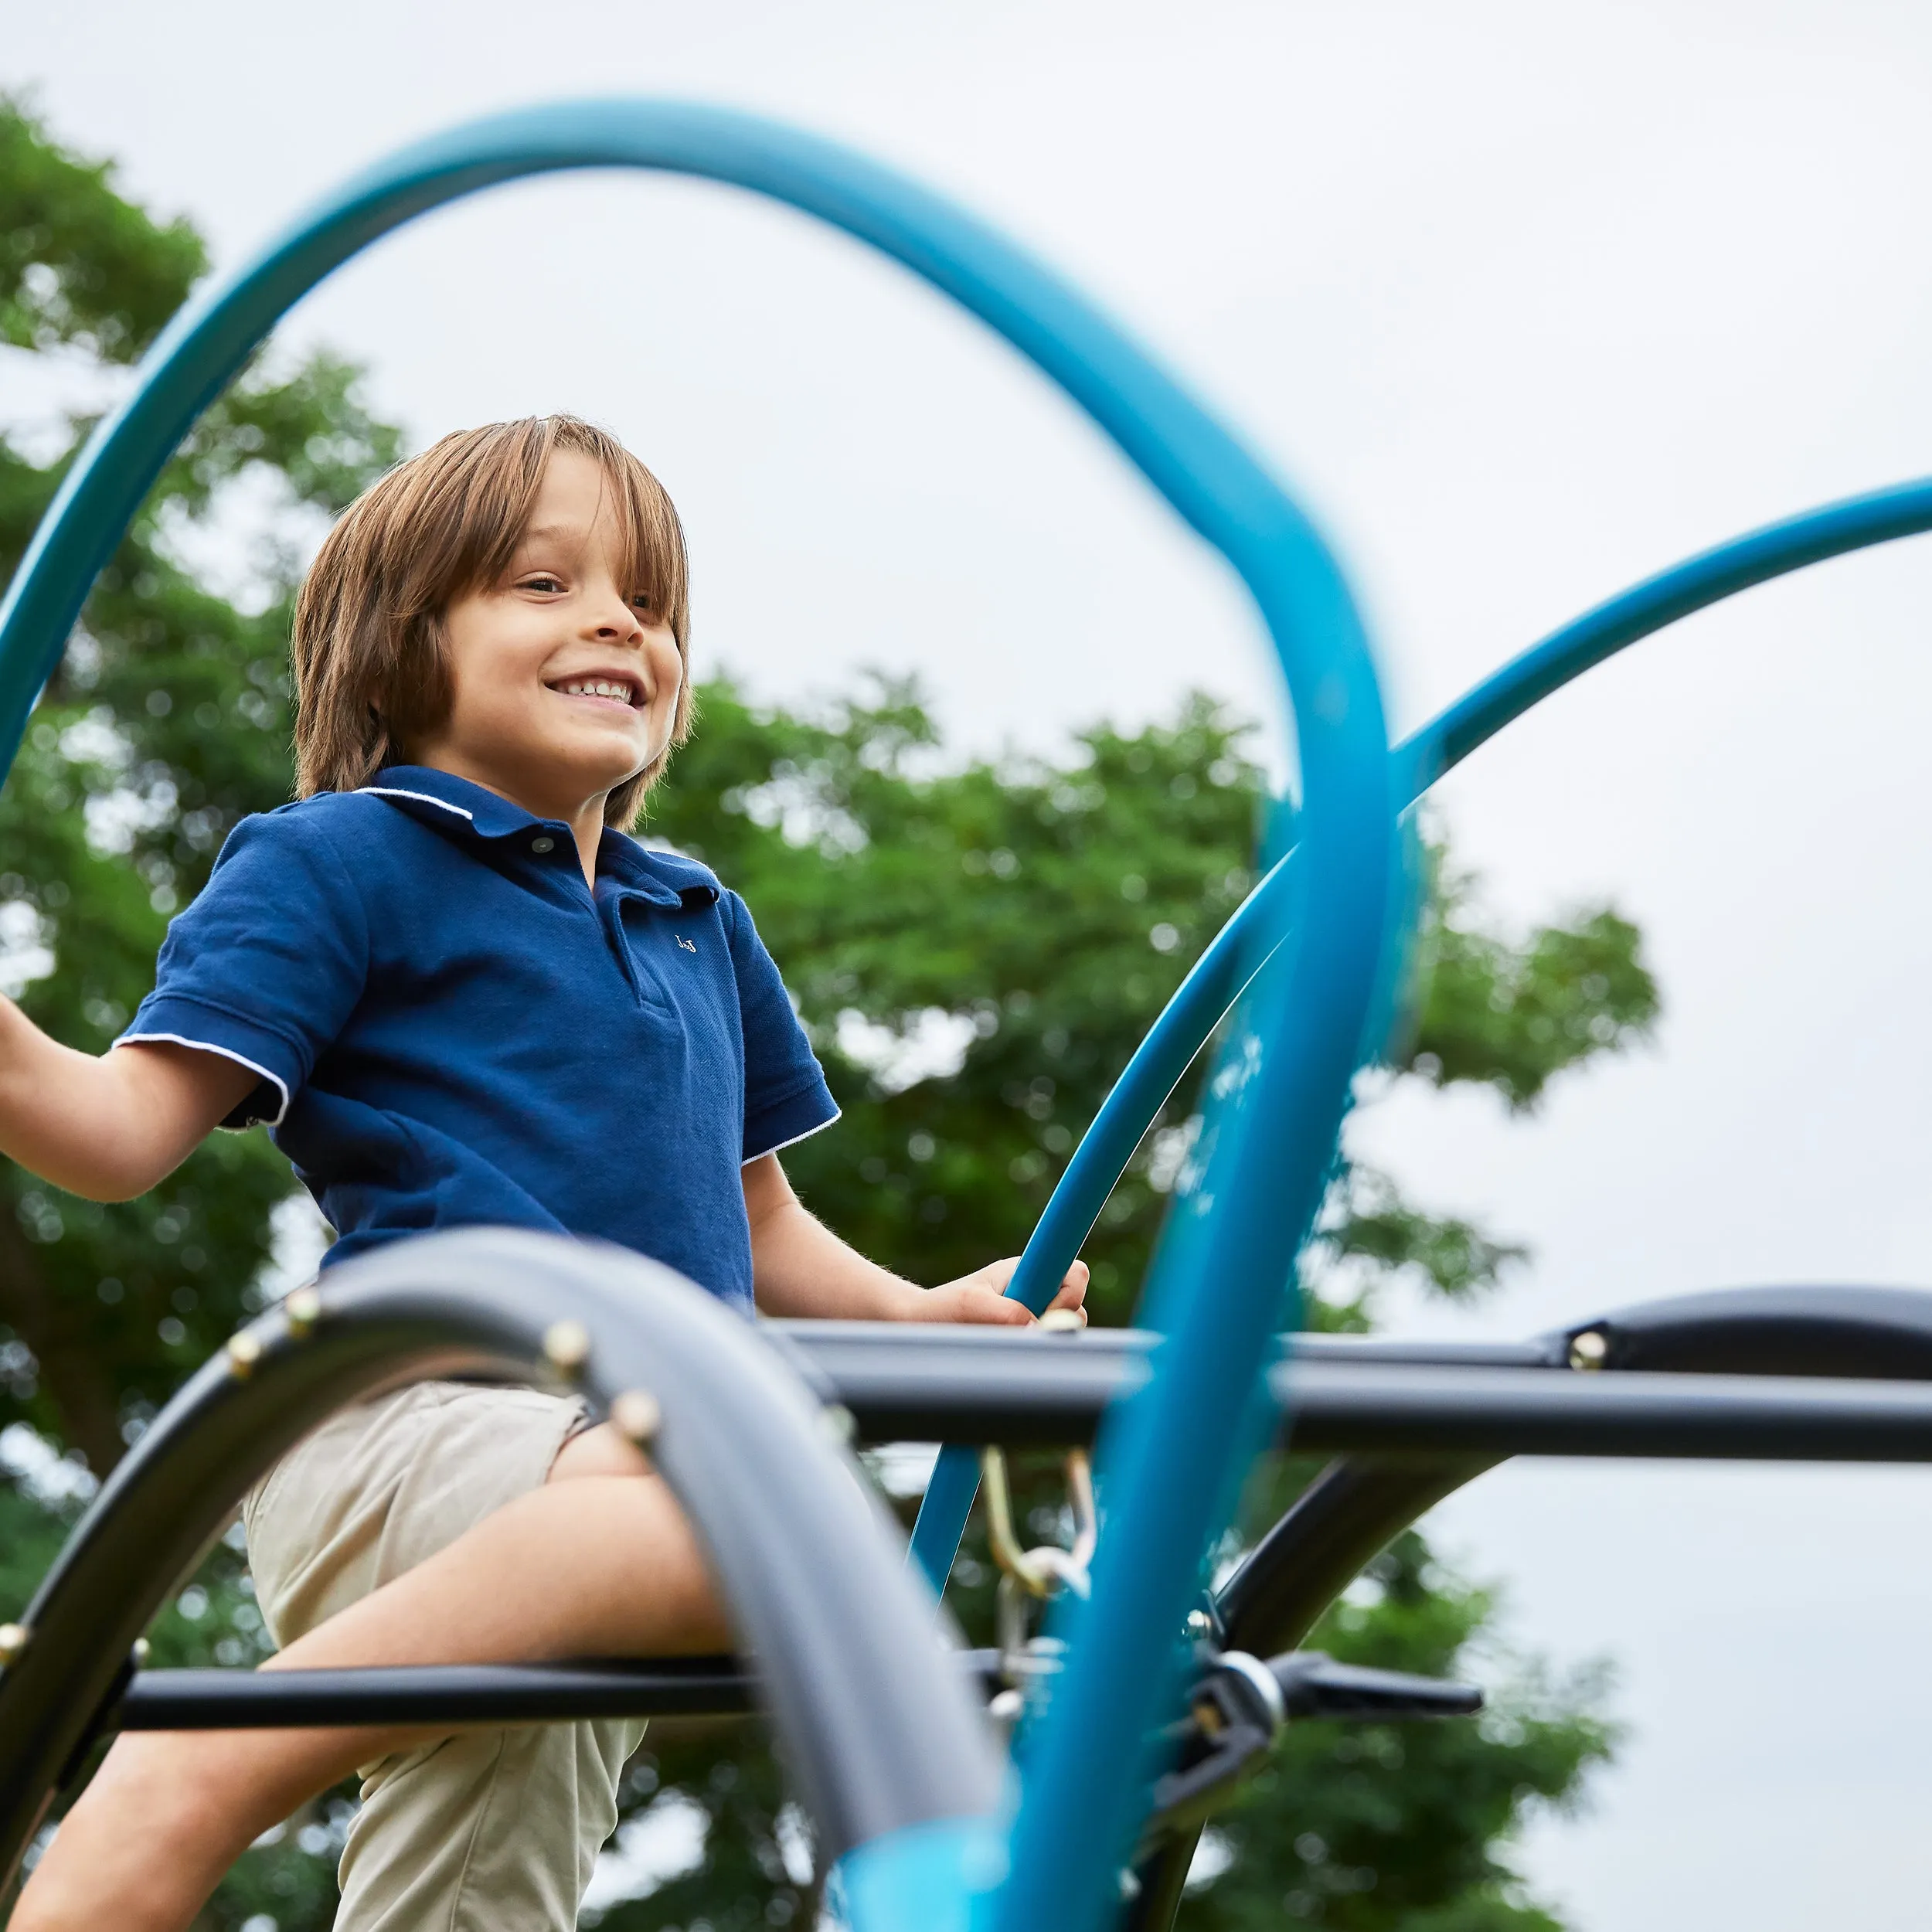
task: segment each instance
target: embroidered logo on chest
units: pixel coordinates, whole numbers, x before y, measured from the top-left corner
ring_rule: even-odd
[[[697,951],[695,943],[681,934],[674,934],[677,945],[683,950],[695,954]]]

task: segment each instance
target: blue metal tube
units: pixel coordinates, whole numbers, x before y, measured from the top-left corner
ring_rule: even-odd
[[[1739,592],[1821,561],[1932,529],[1932,479],[1923,479],[1846,498],[1774,522],[1693,556],[1592,608],[1527,649],[1403,741],[1396,751],[1405,801],[1417,799],[1447,770],[1543,699],[1632,643]]]
[[[1087,1932],[1099,1925],[1142,1797],[1138,1746],[1170,1700],[1164,1666],[1203,1548],[1223,1519],[1247,1453],[1271,1334],[1332,1152],[1394,905],[1394,823],[1381,695],[1351,597],[1319,536],[1257,461],[1150,358],[1049,271],[944,200],[838,146],[750,117],[683,104],[603,100],[526,111],[476,122],[408,148],[355,178],[223,285],[190,304],[150,352],[134,395],[98,430],[63,486],[0,611],[0,758],[9,760],[94,579],[179,438],[289,306],[357,250],[420,213],[498,182],[560,169],[623,165],[698,175],[767,194],[865,240],[961,301],[1060,384],[1247,583],[1267,625],[1294,706],[1305,792],[1301,863],[1305,925],[1322,943],[1294,949],[1254,1005],[1240,1077],[1213,1111],[1199,1172],[1180,1189],[1179,1216],[1195,1238],[1164,1243],[1155,1304],[1172,1316],[1156,1375],[1104,1436],[1100,1475],[1114,1504],[1099,1559],[1107,1614],[1077,1634],[1012,1842],[1010,1874],[993,1906],[1002,1925]],[[852,1853],[855,1932],[937,1932],[964,1926],[990,1872],[960,1849],[979,1835],[964,1821]]]
[[[1536,703],[1628,645],[1733,594],[1822,560],[1932,529],[1932,480],[1922,480],[1842,500],[1763,527],[1696,555],[1595,607],[1529,648],[1401,743],[1393,753],[1397,801],[1405,807],[1421,797],[1437,779]],[[1077,1147],[1029,1242],[1007,1291],[1039,1314],[1047,1305],[1160,1107],[1252,976],[1240,969],[1246,946],[1262,925],[1275,933],[1253,971],[1281,943],[1270,897],[1282,875],[1278,865],[1222,929],[1145,1036]],[[944,1588],[978,1489],[977,1451],[960,1444],[943,1448],[914,1526],[912,1552],[936,1589]]]
[[[1005,1291],[1038,1315],[1045,1311],[1156,1114],[1259,964],[1248,957],[1250,943],[1263,928],[1278,936],[1261,949],[1263,959],[1273,957],[1285,929],[1292,881],[1291,854],[1270,869],[1200,956],[1133,1055],[1069,1162]],[[910,1552],[937,1593],[944,1591],[978,1487],[978,1453],[976,1445],[948,1443],[939,1453],[915,1522]]]

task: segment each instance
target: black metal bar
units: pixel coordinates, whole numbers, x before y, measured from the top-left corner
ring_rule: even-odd
[[[318,1669],[174,1668],[136,1672],[107,1715],[105,1729],[148,1731],[406,1725],[531,1723],[617,1716],[721,1716],[747,1714],[759,1707],[757,1678],[735,1655],[595,1661],[539,1665],[451,1665]],[[1321,1652],[1296,1651],[1268,1659],[1290,1718],[1335,1717],[1362,1719],[1459,1714],[1481,1708],[1481,1692],[1469,1685],[1342,1664]],[[980,1693],[989,1696],[1002,1685],[1000,1652],[989,1648],[955,1651],[953,1665]]]
[[[1156,1337],[1142,1331],[1095,1329],[1064,1333],[1031,1328],[919,1324],[771,1321],[759,1325],[823,1400],[848,1409],[866,1440],[970,1440],[1053,1445],[1089,1439],[1109,1402],[1144,1385]]]
[[[1292,1412],[1291,1446],[1305,1451],[1497,1458],[1519,1454],[1903,1461],[1932,1461],[1932,1383],[1646,1372],[1596,1375],[1557,1370],[1556,1338],[1512,1350],[1513,1366],[1495,1366],[1494,1353],[1407,1354],[1338,1338],[1310,1338],[1270,1372],[1277,1400]],[[1089,1438],[1109,1401],[1132,1393],[1144,1380],[1153,1339],[1135,1331],[1080,1334],[828,1324],[787,1325],[781,1342],[828,1399],[845,1405],[866,1437],[1056,1444]]]
[[[1117,1923],[1120,1932],[1168,1932],[1178,1914],[1186,1880],[1204,1826],[1196,1823],[1164,1836],[1155,1849],[1138,1859],[1132,1868],[1133,1887],[1122,1906]]]
[[[743,1714],[760,1707],[758,1681],[739,1658],[730,1655],[685,1658],[617,1659],[548,1665],[471,1665],[320,1670],[172,1669],[138,1672],[107,1716],[107,1728],[128,1730],[175,1730],[454,1723],[526,1723],[616,1716],[718,1716]],[[951,1662],[977,1692],[987,1693],[998,1682],[999,1655],[994,1649],[953,1652]]]
[[[1339,1662],[1321,1652],[1292,1652],[1267,1660],[1267,1666],[1280,1686],[1287,1719],[1322,1719],[1371,1723],[1421,1720],[1472,1714],[1483,1709],[1484,1696],[1475,1685]]]
[[[1114,1328],[1063,1332],[1005,1327],[775,1321],[760,1325],[824,1400],[847,1407],[867,1440],[984,1440],[1056,1445],[1090,1436],[1107,1403],[1142,1386],[1157,1338],[1148,1332]],[[1381,1363],[1529,1369],[1564,1366],[1563,1347],[1551,1338],[1522,1342],[1430,1342],[1380,1337],[1283,1336],[1280,1349],[1300,1365]]]
[[[1556,1374],[1536,1370],[1306,1363],[1277,1372],[1277,1389],[1293,1393],[1292,1447],[1325,1452],[1497,1458],[1521,1455],[1913,1463],[1932,1460],[1932,1384],[1665,1373]]]
[[[1932,1293],[1889,1287],[1784,1286],[1727,1290],[1663,1299],[1624,1308],[1543,1338],[1551,1355],[1566,1361],[1580,1337],[1594,1338],[1588,1359],[1604,1369],[1716,1372],[1900,1380],[1932,1380]]]
[[[175,1669],[138,1672],[107,1719],[107,1728],[125,1730],[188,1730],[426,1724],[507,1724],[604,1717],[742,1714],[757,1707],[757,1682],[732,1656],[654,1660],[631,1664],[616,1660],[593,1665],[454,1666],[315,1670]]]
[[[703,1539],[801,1791],[833,1857],[885,1832],[992,1809],[1003,1772],[978,1709],[944,1658],[927,1598],[907,1577],[886,1518],[830,1439],[805,1392],[750,1328],[700,1291],[628,1250],[494,1229],[430,1235],[343,1264],[324,1284],[321,1319],[294,1330],[279,1311],[252,1325],[242,1347],[203,1366],[105,1484],[29,1608],[26,1645],[0,1678],[0,1874],[11,1875],[61,1775],[115,1694],[124,1661],[158,1603],[223,1523],[244,1490],[285,1447],[342,1403],[426,1375],[527,1380],[580,1366],[585,1389],[607,1401],[623,1391],[648,1391],[662,1411],[651,1451]]]
[[[1264,1656],[1299,1649],[1324,1611],[1394,1538],[1439,1502],[1495,1464],[1488,1459],[1434,1463],[1345,1458],[1325,1468],[1242,1562],[1216,1595],[1215,1606],[1228,1648]]]

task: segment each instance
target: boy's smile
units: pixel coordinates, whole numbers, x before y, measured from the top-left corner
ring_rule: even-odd
[[[607,794],[651,764],[670,742],[685,669],[667,618],[638,587],[624,581],[631,547],[604,471],[589,455],[566,448],[552,455],[524,534],[503,577],[452,602],[444,617],[453,700],[446,721],[410,751],[417,761],[481,784],[539,815],[571,823],[590,872]]]
[[[617,704],[627,711],[641,707],[645,701],[643,693],[637,681],[627,674],[619,673],[553,682],[548,688],[563,696],[585,699],[595,702]]]

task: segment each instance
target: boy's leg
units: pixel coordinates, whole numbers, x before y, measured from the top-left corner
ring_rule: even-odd
[[[368,1767],[341,1861],[338,1932],[529,1932],[572,1927],[600,1847],[616,1827],[621,1772],[646,1729],[641,1719],[462,1731]],[[649,1473],[636,1447],[606,1427],[573,1436],[553,1458],[548,1480]]]
[[[624,1444],[594,1430],[559,1458],[556,1481],[508,1503],[443,1549],[298,1639],[263,1668],[558,1660],[580,1655],[696,1653],[729,1647],[730,1635],[696,1542],[663,1481],[652,1475],[577,1474],[593,1467],[624,1467]],[[121,1738],[36,1870],[11,1922],[12,1932],[74,1932],[111,1923],[121,1932],[181,1932],[240,1852],[305,1800],[362,1765],[433,1743],[436,1733],[371,1730],[143,1734]]]
[[[643,1719],[583,1722],[461,1733],[386,1760],[366,1779],[341,1862],[342,1901],[335,1925],[342,1932],[571,1932],[600,1846],[617,1824],[617,1794],[624,1765],[645,1732]]]

